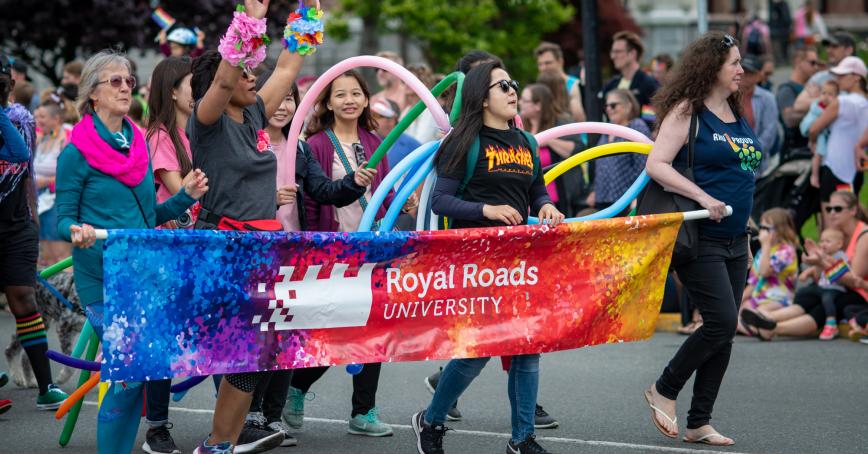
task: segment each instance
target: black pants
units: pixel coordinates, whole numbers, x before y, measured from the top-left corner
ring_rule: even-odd
[[[294,370],[279,370],[265,373],[258,383],[254,392],[249,412],[262,412],[269,424],[281,420],[281,413],[287,398],[288,391],[293,375]]]
[[[810,315],[814,320],[819,330],[825,323],[827,314],[822,302],[822,293],[813,289],[818,286],[804,286],[797,290],[794,297],[794,304],[802,307],[806,314]],[[845,319],[844,308],[850,306],[859,306],[868,308],[865,299],[858,293],[852,290],[848,289],[844,292],[839,292],[835,297],[834,302],[836,319],[840,320]]]
[[[747,235],[731,238],[716,238],[700,235],[697,259],[677,268],[678,274],[690,298],[702,315],[704,325],[689,336],[669,363],[656,383],[657,391],[666,398],[675,400],[688,379],[695,373],[694,391],[686,427],[693,430],[709,423],[716,398],[731,355],[733,339],[736,331],[739,300],[745,286],[748,262]]]
[[[381,367],[381,363],[369,363],[365,365],[360,373],[353,376],[352,412],[351,417],[361,414],[367,414],[376,404],[376,395]],[[313,368],[298,369],[294,371],[291,382],[292,387],[300,390],[305,393],[308,392],[313,383],[317,381],[330,367],[315,367]]]

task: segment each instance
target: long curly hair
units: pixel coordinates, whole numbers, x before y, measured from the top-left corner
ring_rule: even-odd
[[[697,112],[703,109],[704,101],[710,94],[718,79],[718,74],[729,56],[730,48],[738,48],[738,42],[730,36],[718,31],[712,31],[689,44],[684,52],[679,65],[673,70],[666,83],[658,91],[652,100],[658,120],[658,128],[664,118],[682,101],[687,101],[691,110],[679,113],[686,116],[690,111]],[[742,114],[740,99],[740,92],[736,91],[727,98],[727,102],[732,110],[739,118]]]

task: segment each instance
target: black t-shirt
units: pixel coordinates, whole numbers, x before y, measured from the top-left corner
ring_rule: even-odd
[[[516,209],[523,217],[523,223],[527,223],[528,215],[532,202],[532,190],[535,184],[534,171],[534,160],[531,146],[519,129],[513,127],[507,130],[501,130],[483,126],[479,134],[480,142],[479,157],[472,177],[461,198],[466,201],[483,203],[491,205],[509,205]],[[462,228],[502,226],[500,222],[486,219],[478,220],[455,219],[451,221],[451,228]],[[466,164],[463,163],[453,170],[442,175],[460,181],[464,178]],[[543,185],[542,171],[537,171],[536,184]],[[443,150],[444,158],[455,151],[448,147]]]

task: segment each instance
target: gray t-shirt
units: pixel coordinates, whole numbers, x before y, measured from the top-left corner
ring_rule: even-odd
[[[264,129],[267,125],[264,102],[258,95],[257,102],[243,109],[243,124],[237,123],[224,113],[213,125],[204,125],[197,120],[198,102],[189,121],[187,130],[193,157],[193,167],[202,169],[208,177],[209,190],[200,200],[201,206],[215,215],[243,221],[276,218],[277,205],[276,194],[276,158],[270,146],[266,146],[268,137]]]

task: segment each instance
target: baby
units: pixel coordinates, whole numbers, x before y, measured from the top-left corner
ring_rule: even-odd
[[[814,282],[807,287],[813,292],[820,296],[826,316],[826,321],[823,329],[819,337],[822,340],[831,340],[838,336],[835,300],[837,296],[846,291],[845,287],[836,283],[849,269],[846,255],[843,250],[845,242],[845,236],[840,230],[828,228],[822,231],[819,243],[820,250],[826,255],[834,259],[834,264],[827,268],[817,265],[810,266],[800,274],[799,279],[803,283],[812,278]]]
[[[819,98],[812,103],[809,111],[802,120],[800,124],[800,132],[807,138],[809,130],[813,124],[820,116],[824,110],[839,94],[839,88],[838,83],[834,80],[828,80],[821,86],[821,94]],[[822,158],[827,155],[827,144],[830,133],[829,128],[826,128],[817,136],[816,149],[812,159],[812,163],[811,184],[815,187],[819,187],[819,174]]]

